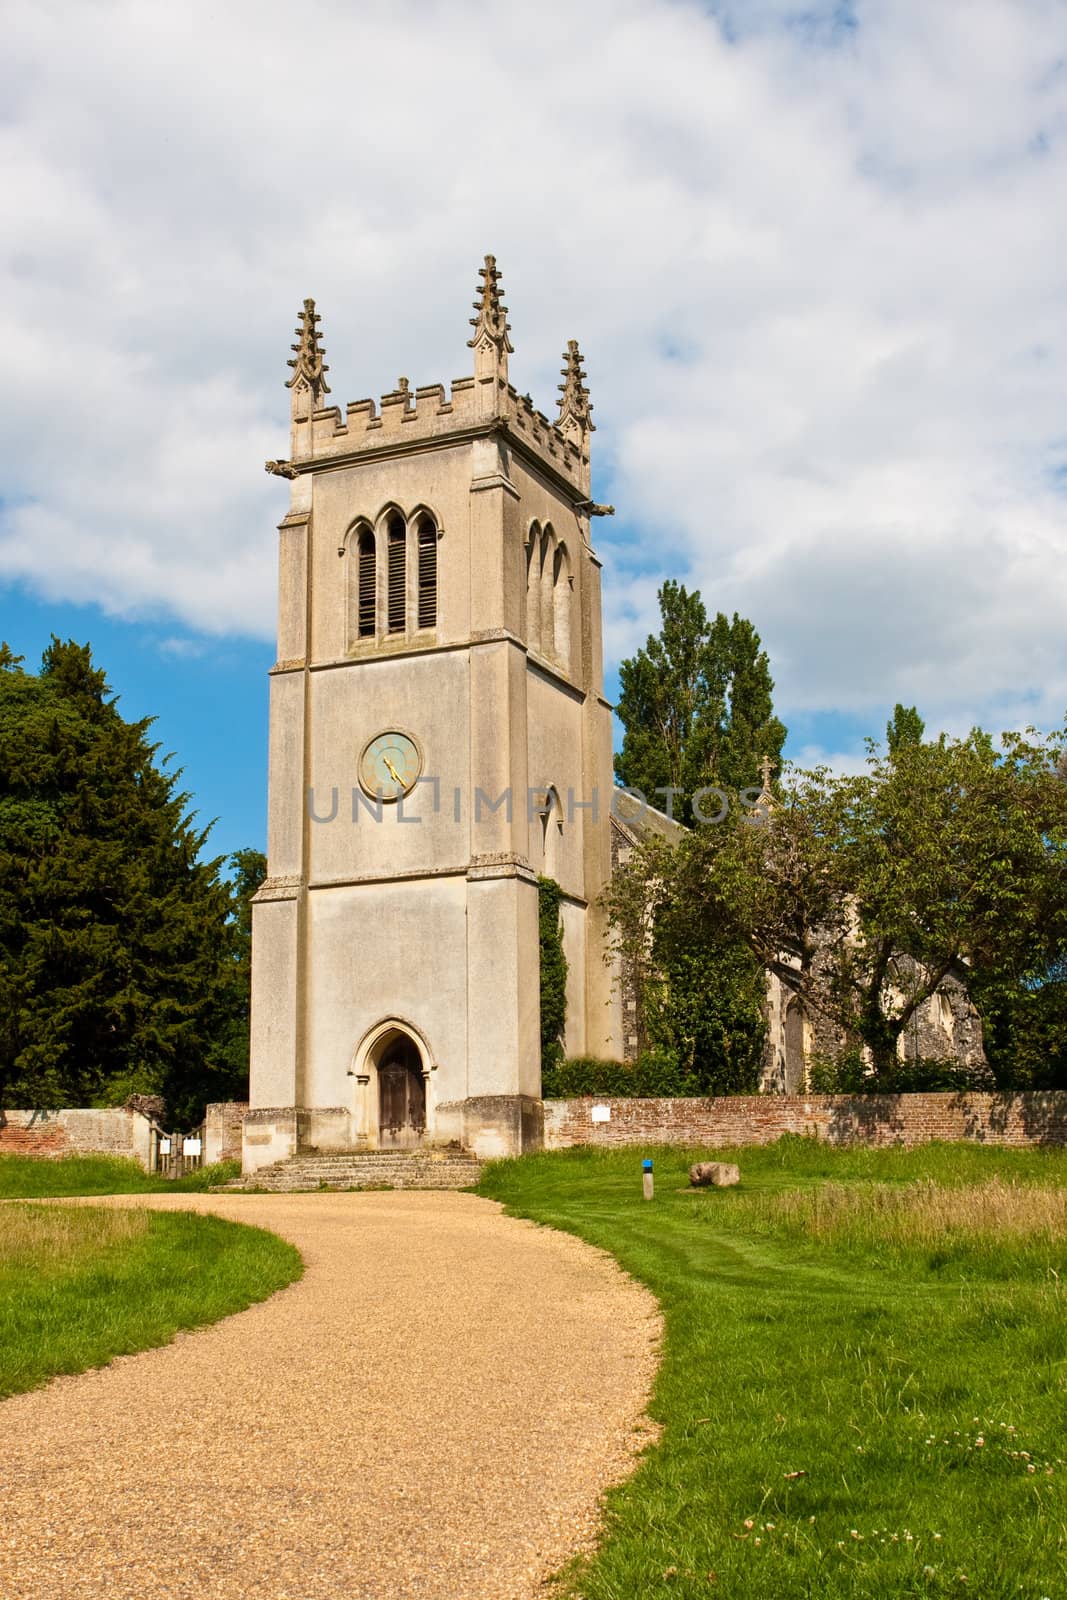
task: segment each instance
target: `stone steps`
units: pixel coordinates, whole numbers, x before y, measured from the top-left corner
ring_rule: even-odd
[[[267,1190],[273,1192],[317,1191],[321,1189],[352,1190],[375,1188],[442,1190],[466,1189],[476,1185],[481,1174],[481,1163],[467,1152],[424,1149],[411,1150],[359,1151],[328,1154],[310,1151],[260,1169],[254,1174],[225,1186],[232,1190]]]

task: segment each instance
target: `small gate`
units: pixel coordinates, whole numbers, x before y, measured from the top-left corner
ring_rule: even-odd
[[[203,1163],[203,1141],[204,1127],[202,1125],[190,1133],[166,1133],[160,1130],[156,1138],[154,1171],[163,1177],[177,1179],[199,1168]]]

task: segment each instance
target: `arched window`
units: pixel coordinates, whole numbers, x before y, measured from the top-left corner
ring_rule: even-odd
[[[438,531],[431,517],[424,516],[419,520],[417,540],[418,560],[418,629],[436,627],[437,614],[437,551]]]
[[[526,550],[526,623],[528,648],[536,650],[540,648],[540,525],[535,521],[530,528]]]
[[[386,614],[387,632],[392,633],[405,632],[407,620],[406,571],[406,528],[403,520],[398,514],[389,518],[387,529],[387,581]]]
[[[788,1001],[784,1018],[784,1090],[788,1095],[803,1092],[807,1077],[807,1024],[806,1014],[800,1001],[794,996]]]
[[[554,628],[553,571],[555,558],[556,538],[551,524],[545,524],[541,539],[539,582],[540,599],[539,646],[543,654],[554,655]]]
[[[375,537],[370,528],[363,528],[358,533],[356,544],[357,584],[357,596],[356,637],[361,638],[374,637],[376,632],[376,548]]]

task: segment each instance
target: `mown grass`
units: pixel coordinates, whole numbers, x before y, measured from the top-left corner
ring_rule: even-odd
[[[159,1175],[146,1173],[135,1160],[95,1155],[71,1155],[48,1159],[8,1154],[0,1156],[0,1199],[57,1197],[168,1192],[204,1192],[240,1175],[240,1162],[223,1162],[201,1168],[180,1179],[168,1179]]]
[[[665,1431],[632,1478],[608,1496],[605,1539],[598,1553],[566,1576],[564,1591],[591,1600],[729,1595],[734,1600],[871,1600],[974,1594],[989,1600],[1067,1596],[1067,1298],[1067,1248],[1063,1208],[1065,1153],[931,1145],[914,1151],[830,1148],[796,1138],[762,1150],[567,1152],[493,1164],[480,1189],[511,1211],[568,1230],[610,1251],[658,1296],[666,1322],[663,1360],[650,1410]],[[696,1157],[738,1160],[741,1189],[694,1193],[685,1170]],[[656,1158],[656,1196],[650,1204],[641,1199],[640,1157]]]
[[[265,1298],[302,1274],[303,1265],[297,1249],[264,1230],[192,1213],[14,1203],[0,1208],[0,1398],[35,1387],[58,1374],[78,1372],[128,1354],[168,1342],[177,1331],[209,1323]]]

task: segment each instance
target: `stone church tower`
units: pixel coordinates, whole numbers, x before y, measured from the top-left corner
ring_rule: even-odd
[[[290,362],[291,456],[267,468],[291,481],[291,506],[280,528],[278,659],[271,672],[268,877],[254,902],[251,1105],[244,1132],[246,1172],[305,1148],[331,1150],[456,1143],[482,1154],[518,1153],[541,1140],[537,876],[560,883],[568,974],[567,1051],[619,1055],[619,1022],[596,901],[610,874],[611,730],[602,687],[600,567],[589,539],[590,497],[590,404],[576,342],[567,346],[558,418],[552,423],[509,384],[510,337],[495,260],[485,258],[473,321],[474,376],[411,390],[406,378],[380,400],[330,406],[318,313],[306,300]]]

